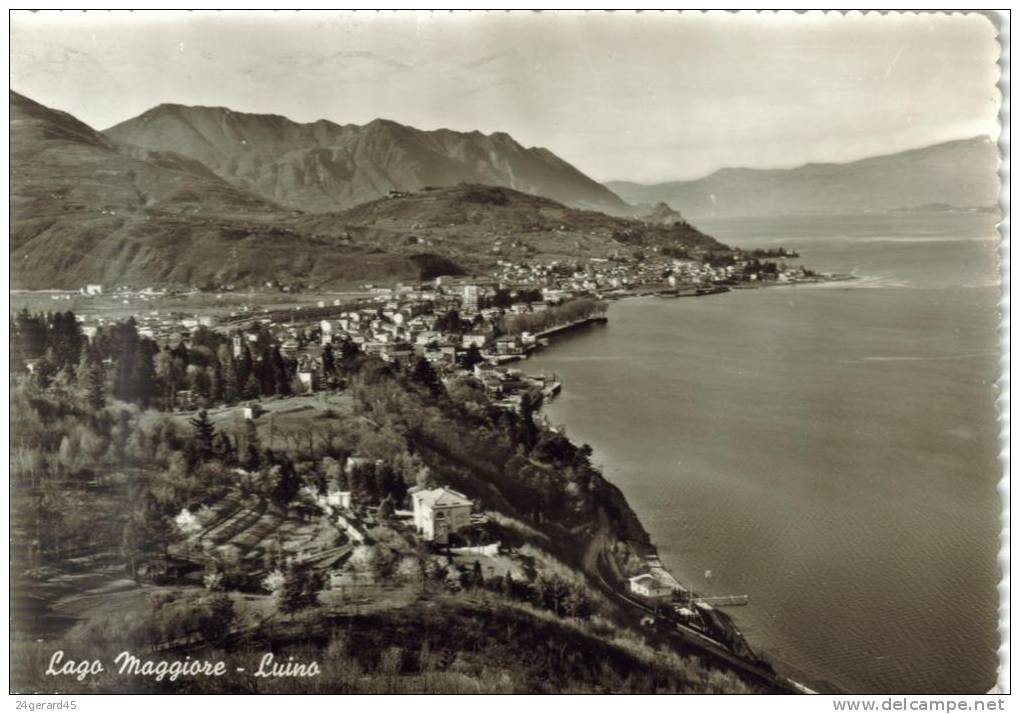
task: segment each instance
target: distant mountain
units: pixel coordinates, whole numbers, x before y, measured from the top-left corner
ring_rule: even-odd
[[[467,184],[402,193],[341,211],[309,212],[288,209],[221,178],[198,159],[175,152],[124,145],[70,116],[10,91],[11,190],[10,249],[13,288],[77,288],[89,282],[132,286],[260,287],[267,282],[306,288],[345,287],[366,282],[425,279],[436,275],[486,271],[500,259],[542,257],[575,258],[668,248],[713,250],[724,247],[685,222],[657,225],[568,207],[550,199],[491,185]]]
[[[856,213],[878,213],[918,206],[943,204],[970,209],[985,209],[998,201],[997,147],[990,138],[983,136],[964,140],[952,141],[918,149],[841,164],[811,164],[792,169],[765,170],[738,168],[723,169],[701,179],[647,185],[625,182],[609,182],[606,186],[630,203],[665,202],[691,219],[710,217],[742,217],[815,213],[851,214]]]
[[[630,209],[618,196],[545,148],[524,148],[506,133],[464,133],[447,130],[424,131],[381,119],[362,126],[337,124],[323,120],[303,125],[281,116],[241,113],[226,108],[163,104],[103,132],[117,142],[155,150],[176,152],[200,161],[224,179],[287,207],[308,211],[334,211],[386,196],[390,190],[416,191],[428,186],[449,186],[464,182],[505,186],[519,191],[545,196],[571,206],[625,215]]]

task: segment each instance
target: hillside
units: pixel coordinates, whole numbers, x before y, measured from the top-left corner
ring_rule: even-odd
[[[816,213],[846,214],[883,212],[935,204],[945,204],[961,208],[984,208],[996,204],[998,194],[997,147],[989,137],[976,137],[843,164],[811,164],[792,169],[766,170],[735,168],[722,169],[702,179],[646,185],[626,182],[608,182],[607,186],[627,201],[633,203],[665,202],[689,218],[714,217],[740,217]]]
[[[291,228],[294,214],[222,180],[196,160],[178,154],[121,146],[66,113],[53,110],[11,91],[9,99],[11,148],[10,249],[13,288],[77,288],[86,283],[197,286],[231,283],[259,285],[266,281],[322,283],[419,276],[420,260],[303,235]]]
[[[71,116],[10,93],[11,168],[12,174],[10,250],[14,288],[78,288],[88,282],[134,286],[259,287],[267,283],[307,288],[337,287],[389,280],[410,280],[464,272],[482,272],[500,258],[607,256],[625,250],[662,245],[716,249],[722,246],[684,222],[660,226],[567,207],[555,201],[504,188],[465,184],[379,199],[341,212],[312,213],[290,210],[221,179],[196,158],[120,144]]]
[[[525,148],[505,133],[456,132],[444,129],[427,132],[380,118],[365,125],[341,125],[323,120],[303,125],[281,116],[243,113],[220,107],[198,107],[164,104],[106,130],[105,135],[118,142],[154,150],[177,152],[202,162],[223,178],[288,207],[308,211],[334,211],[385,196],[392,189],[412,191],[429,186],[448,186],[463,182],[505,186],[525,192],[546,196],[569,205],[626,214],[629,208],[616,195],[544,148]]]
[[[21,448],[10,477],[16,516],[13,562],[19,593],[32,592],[39,601],[15,608],[13,687],[18,691],[75,693],[131,691],[195,693],[596,692],[609,693],[790,691],[757,662],[742,660],[725,651],[711,623],[702,630],[718,643],[680,632],[665,621],[649,628],[646,611],[618,594],[624,582],[614,565],[596,575],[600,547],[620,556],[648,539],[622,495],[601,476],[585,450],[552,431],[533,432],[515,412],[495,408],[471,377],[435,391],[416,373],[363,354],[344,366],[351,380],[344,396],[293,397],[282,423],[261,419],[253,435],[229,413],[215,420],[215,429],[240,447],[196,456],[194,467],[182,455],[196,443],[188,414],[130,411],[117,401],[95,413],[71,391],[45,388],[23,376],[14,382],[14,434]],[[454,543],[501,543],[494,553],[458,552],[415,537],[413,526],[381,504],[406,502],[408,487],[425,478],[463,491],[483,518],[453,535]],[[80,677],[43,675],[54,650],[110,662],[125,649],[156,659],[226,660],[232,673],[223,677],[127,678],[112,668]],[[292,609],[266,576],[280,567],[291,573],[291,555],[323,576],[306,582],[313,596]],[[260,657],[271,651],[280,661],[319,662],[321,677],[251,677]],[[362,454],[376,460],[370,480],[341,470],[342,454]],[[349,487],[353,504],[336,510],[315,499],[321,488]],[[121,366],[128,358],[114,343],[98,340],[102,355]],[[103,446],[94,458],[66,445],[81,438]],[[340,516],[365,534],[356,546],[336,524]],[[58,494],[58,509],[36,497],[41,482]],[[179,528],[184,511],[200,514],[201,530]],[[293,409],[294,399],[321,401],[319,410]],[[65,547],[67,542],[88,544],[88,560]],[[286,492],[277,479],[285,467],[295,473]],[[152,534],[132,547],[136,522]],[[196,587],[210,572],[218,578],[215,588]],[[111,474],[104,488],[84,475]],[[178,561],[174,573],[161,567],[168,557]],[[15,334],[15,354],[29,343]],[[65,410],[58,421],[46,417],[58,408]],[[645,565],[634,557],[627,572]],[[349,552],[336,561],[336,546]]]
[[[151,210],[180,215],[212,209],[222,213],[255,214],[279,210],[273,204],[224,182],[198,161],[170,152],[156,152],[119,146],[67,113],[50,109],[11,91],[10,102],[12,248],[19,248],[54,221],[72,216],[77,224],[95,223],[105,229],[123,224],[127,214]]]
[[[302,229],[326,237],[344,237],[354,242],[401,252],[437,252],[476,270],[495,261],[534,258],[572,260],[582,256],[606,257],[631,251],[665,246],[698,250],[722,250],[724,246],[683,221],[667,224],[650,223],[570,208],[549,199],[504,188],[462,183],[454,187],[429,189],[415,193],[369,202],[343,212],[306,216],[299,221]]]

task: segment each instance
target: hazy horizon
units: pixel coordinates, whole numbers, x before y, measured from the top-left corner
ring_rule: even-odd
[[[546,147],[596,180],[653,183],[700,178],[722,168],[790,168],[810,163],[842,163],[982,135],[997,138],[999,104],[996,29],[984,15],[820,13],[538,13],[146,12],[15,13],[11,15],[11,88],[38,102],[69,113],[102,131],[162,103],[227,107],[238,112],[281,115],[302,123],[324,119],[340,124],[364,124],[379,117],[426,130],[507,132],[523,145]]]

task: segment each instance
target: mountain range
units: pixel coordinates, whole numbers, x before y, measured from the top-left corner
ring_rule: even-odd
[[[980,136],[841,164],[829,163],[810,164],[791,169],[724,168],[700,179],[647,185],[622,181],[606,183],[612,191],[630,203],[666,203],[688,219],[767,216],[814,213],[845,214],[921,210],[926,206],[949,206],[958,209],[987,210],[997,204],[999,188],[997,173],[998,149],[988,136]]]
[[[444,129],[425,131],[380,118],[365,125],[340,125],[324,120],[302,124],[280,116],[236,112],[226,108],[164,104],[106,130],[103,134],[119,143],[157,151],[170,151],[199,161],[226,180],[289,208],[305,211],[336,211],[385,196],[391,191],[416,191],[429,186],[447,186],[465,183],[500,185],[527,193],[542,195],[570,206],[621,214],[629,212],[629,207],[615,194],[545,148],[525,148],[506,133],[457,132]]]
[[[406,134],[426,144],[430,133],[381,122],[347,130],[336,125],[298,125],[281,118],[242,116],[243,135],[230,118],[221,119],[222,137],[204,142],[193,132],[179,130],[190,139],[168,142],[177,149],[124,142],[128,128],[100,133],[72,116],[10,91],[11,188],[10,249],[13,288],[77,288],[87,282],[142,286],[249,287],[271,283],[315,288],[347,286],[365,281],[425,278],[444,273],[481,272],[502,258],[605,256],[652,247],[720,249],[724,247],[682,220],[662,225],[575,208],[599,197],[613,204],[614,195],[544,150],[522,149],[507,136],[443,135],[452,153],[468,157],[488,146],[486,157],[462,165],[512,167],[559,196],[580,195],[574,206],[506,187],[487,185],[500,180],[487,174],[471,174],[474,183],[397,189],[379,177],[373,200],[339,210],[324,210],[344,184],[332,159],[344,151],[308,146],[318,130],[334,138],[350,133],[350,157],[374,157],[352,170],[351,176],[394,176],[415,145],[392,137]],[[272,161],[269,146],[292,132],[300,146]],[[164,123],[171,134],[181,125],[159,117],[190,112],[163,108],[147,124]],[[240,149],[234,160],[226,156],[227,135],[260,148]],[[461,174],[416,174],[421,162],[408,159],[405,173],[455,181]],[[318,162],[310,173],[289,173],[288,162]],[[228,110],[197,110],[195,114],[226,117]],[[438,138],[423,155],[439,155]],[[202,125],[208,133],[218,120],[211,118]],[[375,169],[377,159],[391,168]]]
[[[825,213],[992,210],[998,197],[997,148],[987,136],[841,164],[813,164],[793,169],[722,169],[702,179],[651,185],[617,182],[602,186],[544,148],[525,148],[508,135],[421,130],[380,119],[361,126],[319,121],[305,125],[280,116],[239,113],[225,108],[163,104],[101,133],[61,110],[51,109],[12,91],[10,95],[11,185],[10,249],[13,287],[77,287],[86,282],[144,285],[251,286],[269,283],[321,287],[391,279],[415,279],[443,273],[482,272],[500,259],[603,257],[657,247],[723,249],[685,219]]]

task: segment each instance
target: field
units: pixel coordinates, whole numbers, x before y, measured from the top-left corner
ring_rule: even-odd
[[[296,516],[265,498],[245,497],[239,490],[231,488],[223,498],[208,507],[202,530],[191,539],[187,547],[209,553],[223,552],[228,547],[238,559],[260,558],[275,546],[287,554],[316,553],[329,550],[338,545],[339,531],[325,516],[304,518]]]
[[[254,421],[263,447],[273,448],[289,446],[295,440],[306,441],[332,429],[338,416],[350,416],[353,412],[353,398],[348,394],[319,393],[275,398],[257,401],[262,412]],[[206,412],[216,429],[236,435],[242,433],[245,421],[243,405],[215,407]],[[169,416],[184,430],[190,429],[190,420],[197,416],[198,410],[172,412]],[[144,421],[160,419],[167,415],[156,412],[147,412],[141,416]]]

